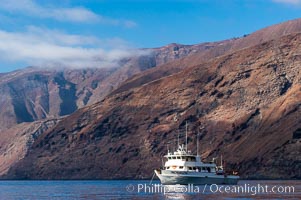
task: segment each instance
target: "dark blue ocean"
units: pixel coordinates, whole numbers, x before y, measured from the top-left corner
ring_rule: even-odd
[[[129,180],[125,181],[0,181],[0,200],[44,200],[48,199],[59,200],[74,200],[79,199],[84,200],[113,199],[111,200],[126,199],[142,200],[145,199],[185,199],[189,200],[196,199],[225,199],[229,200],[234,199],[242,199],[246,200],[251,199],[301,199],[301,181],[240,181],[238,185],[233,186],[229,185],[209,185],[197,186],[193,185],[183,186],[164,186],[160,185],[159,181],[144,181]]]

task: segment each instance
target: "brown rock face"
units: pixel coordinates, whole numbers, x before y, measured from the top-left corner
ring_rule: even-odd
[[[32,144],[37,137],[36,129],[41,126],[43,128],[38,128],[39,134],[49,128],[47,120],[54,121],[58,121],[61,116],[69,115],[79,108],[101,100],[124,81],[134,75],[162,63],[168,62],[197,52],[202,50],[204,45],[184,45],[172,44],[164,47],[153,49],[148,49],[149,54],[145,55],[131,57],[120,61],[120,67],[116,68],[108,68],[73,70],[68,69],[58,70],[47,70],[33,67],[4,74],[0,74],[0,175],[6,172],[10,166],[14,164],[24,157],[30,149]],[[23,122],[29,122],[24,124]]]
[[[184,140],[185,121],[189,122],[188,141],[189,148],[193,149],[196,145],[196,136],[200,126],[204,127],[200,139],[201,154],[204,159],[210,159],[218,155],[222,154],[227,163],[227,170],[238,170],[244,178],[301,178],[301,141],[300,136],[301,122],[300,118],[301,78],[300,70],[301,64],[301,34],[293,34],[225,55],[186,69],[180,72],[119,93],[114,93],[108,96],[100,102],[84,108],[65,118],[52,129],[44,133],[34,142],[32,150],[26,157],[12,168],[4,178],[46,179],[75,179],[150,178],[154,168],[161,166],[161,156],[167,151],[166,145],[172,146],[179,130],[182,134],[180,139]]]
[[[58,71],[52,71],[30,68],[6,74],[1,77],[0,84],[0,92],[1,96],[0,105],[0,131],[13,126],[13,125],[24,122],[30,122],[42,119],[61,116],[70,114],[87,103],[89,99],[89,95],[93,89],[93,83],[97,83],[101,81],[105,78],[105,73],[110,73],[110,71],[105,69],[97,71],[96,70]]]
[[[174,43],[160,48],[148,49],[149,55],[138,56],[125,59],[120,62],[121,67],[112,69],[102,69],[68,70],[56,71],[58,70],[45,70],[30,68],[5,74],[0,74],[0,94],[2,98],[0,100],[0,131],[22,122],[30,122],[51,117],[56,117],[70,114],[79,108],[96,102],[101,100],[113,90],[117,93],[134,88],[158,79],[178,72],[185,68],[194,66],[198,64],[228,53],[232,52],[292,33],[301,31],[301,19],[297,19],[263,29],[245,37],[217,42],[205,43],[194,45],[183,45]]]
[[[24,122],[30,122],[51,117],[57,117],[71,114],[77,109],[101,100],[114,89],[118,87],[123,82],[130,77],[145,70],[152,68],[160,64],[174,60],[202,50],[202,45],[183,45],[173,44],[168,46],[155,49],[148,49],[149,54],[125,59],[120,62],[121,67],[115,68],[104,68],[94,69],[72,70],[68,69],[62,70],[45,70],[37,68],[29,68],[4,74],[0,74],[0,131],[11,127],[16,124]]]
[[[125,91],[131,88],[139,86],[150,82],[157,79],[177,73],[187,67],[192,67],[201,63],[206,62],[217,57],[249,47],[263,43],[271,40],[276,39],[289,34],[301,32],[301,19],[297,19],[286,22],[268,27],[260,30],[248,35],[246,35],[240,38],[235,38],[228,40],[218,42],[206,43],[198,45],[199,50],[184,57],[180,59],[173,62],[169,62],[165,64],[161,63],[158,67],[153,68],[141,73],[134,76],[128,80],[119,88],[115,92]]]
[[[20,160],[23,159],[26,154],[31,147],[34,141],[39,135],[52,127],[57,123],[58,123],[59,119],[48,119],[46,120],[38,121],[31,123],[23,123],[15,126],[10,129],[1,132],[0,149],[0,175],[5,174],[9,169],[9,168]]]

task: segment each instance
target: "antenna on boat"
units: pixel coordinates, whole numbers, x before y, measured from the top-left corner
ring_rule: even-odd
[[[199,156],[199,141],[200,129],[201,131],[205,128],[204,127],[203,125],[199,127],[197,137],[197,156]]]
[[[178,140],[174,139],[174,153],[177,149],[177,141]]]
[[[178,142],[177,140],[178,144],[178,149],[180,145],[179,139],[179,135],[180,133],[178,129]]]
[[[167,148],[168,154],[170,153],[169,146],[168,142],[167,144]]]
[[[198,129],[197,140],[197,156],[199,156],[199,131]]]
[[[187,151],[187,146],[188,140],[187,133],[188,125],[186,120],[186,153]]]
[[[223,169],[223,156],[221,154],[221,166]]]

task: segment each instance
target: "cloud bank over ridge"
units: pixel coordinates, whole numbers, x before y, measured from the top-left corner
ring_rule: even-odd
[[[29,65],[37,66],[54,67],[88,68],[117,67],[120,61],[125,58],[136,55],[144,55],[149,53],[148,51],[131,49],[129,44],[124,40],[117,38],[104,39],[104,40],[91,36],[75,35],[69,34],[56,30],[43,29],[33,26],[29,26],[25,32],[10,32],[0,29],[0,40],[2,41],[0,44],[0,59],[10,62],[16,62],[20,61],[25,62]]]

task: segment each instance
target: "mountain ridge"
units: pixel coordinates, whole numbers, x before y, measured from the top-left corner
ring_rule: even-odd
[[[55,113],[59,113],[61,105],[77,105],[69,112],[70,116],[63,119],[52,128],[46,130],[37,137],[23,159],[14,163],[4,178],[16,179],[99,179],[150,178],[153,169],[161,165],[160,157],[166,149],[165,142],[173,141],[175,132],[184,130],[185,121],[189,121],[189,147],[194,146],[195,131],[200,125],[204,125],[205,129],[201,138],[202,156],[207,159],[223,154],[229,161],[227,170],[238,170],[246,178],[300,178],[300,138],[299,134],[300,124],[298,120],[300,91],[298,66],[300,59],[299,44],[301,37],[298,33],[287,34],[287,33],[301,30],[300,19],[267,28],[264,33],[258,31],[245,37],[213,43],[204,43],[197,45],[183,45],[173,44],[163,47],[151,57],[135,58],[111,77],[102,83],[89,78],[86,82],[81,79],[84,73],[70,70],[52,76],[55,78],[44,81],[44,87],[55,91],[56,95],[66,95],[65,101],[56,104]],[[37,77],[33,74],[29,81],[27,75],[22,82],[41,88],[35,81]],[[87,70],[86,74],[99,80],[104,75]],[[23,104],[29,108],[27,115],[34,116],[33,108],[30,101]],[[10,91],[18,95],[26,92],[17,87]],[[91,105],[74,103],[76,98],[87,102],[92,101]],[[97,89],[95,97],[86,86]],[[40,113],[48,113],[47,106],[43,106],[45,112],[40,108]],[[2,117],[1,122],[7,124],[10,120]],[[81,96],[77,96],[78,88],[82,87]],[[259,149],[259,155],[255,154],[251,149]],[[274,36],[268,37],[267,32],[274,32]],[[49,95],[57,101],[61,98]],[[149,165],[145,166],[145,162],[150,160]],[[36,96],[42,96],[37,90]],[[11,109],[5,113],[14,113]],[[235,155],[234,150],[242,154]],[[117,85],[109,85],[117,81]],[[85,82],[77,87],[77,83]],[[172,119],[179,119],[175,123]]]
[[[242,37],[219,41],[220,42],[210,42],[203,44],[208,45],[211,47],[194,55],[190,55],[174,62],[170,62],[159,66],[153,69],[146,70],[145,72],[135,75],[124,83],[120,89],[120,86],[116,92],[119,92],[148,82],[160,78],[176,73],[187,67],[191,67],[200,63],[223,55],[229,53],[233,52],[271,40],[276,39],[282,36],[289,34],[301,32],[301,18],[291,20],[274,25],[264,28]]]
[[[174,44],[172,47],[163,47],[154,49],[147,55],[137,56],[131,57],[121,63],[122,66],[114,68],[84,69],[59,69],[55,68],[51,69],[45,69],[37,67],[31,67],[24,69],[2,74],[0,81],[0,93],[4,98],[0,102],[0,130],[4,130],[22,122],[30,122],[43,119],[50,117],[58,117],[71,114],[77,109],[101,100],[114,89],[116,88],[124,81],[135,74],[153,67],[161,63],[167,62],[197,51],[201,50],[203,45],[194,45],[190,46]],[[177,53],[174,53],[174,48],[177,48]]]
[[[153,169],[160,166],[160,157],[165,152],[167,142],[173,140],[177,131],[183,132],[187,120],[190,125],[188,136],[188,144],[189,148],[193,147],[197,129],[202,124],[205,128],[200,141],[202,158],[207,159],[223,154],[227,162],[227,170],[238,170],[243,178],[300,178],[300,171],[301,159],[299,152],[301,143],[297,133],[301,124],[298,118],[300,113],[301,77],[298,68],[301,64],[301,55],[300,48],[301,34],[293,34],[219,57],[206,63],[202,63],[178,73],[126,91],[108,96],[102,101],[79,110],[63,120],[52,129],[44,133],[36,140],[30,153],[20,162],[12,168],[7,177],[11,178],[38,179],[95,179],[150,178]],[[174,122],[175,116],[179,121]]]

